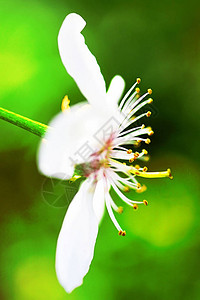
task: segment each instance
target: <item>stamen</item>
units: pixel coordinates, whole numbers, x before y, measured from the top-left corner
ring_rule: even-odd
[[[148,162],[150,158],[149,156],[144,156],[140,158],[142,160],[146,162]]]
[[[132,150],[130,148],[128,151],[127,149],[127,154],[131,154],[132,152]]]
[[[143,200],[144,205],[147,206],[148,205],[148,201],[147,200]]]
[[[151,115],[151,111],[148,111],[146,114],[147,117],[150,117]]]
[[[117,137],[120,137],[126,135],[131,132],[135,131],[139,129],[144,129],[145,127],[144,123],[143,125],[136,127],[130,129],[126,131],[122,131],[124,130],[124,127],[121,131],[121,128],[119,132],[121,133],[117,135],[119,136]]]
[[[138,79],[136,80],[138,84],[142,81],[141,80],[140,78],[136,78]]]
[[[138,209],[138,205],[136,204],[134,204],[133,207],[134,210],[137,210]]]
[[[131,111],[126,117],[123,122],[128,119],[130,120],[134,114],[144,106],[147,104],[151,104],[153,102],[153,98],[152,100],[151,98],[142,102],[143,103],[138,104],[142,99],[148,95],[148,93],[146,93],[135,102],[134,105],[135,108],[131,110]],[[132,122],[129,121],[129,126]]]
[[[71,178],[70,178],[69,182],[74,182],[78,179],[82,177],[79,175],[75,175]]]
[[[148,90],[148,94],[152,94],[152,89],[148,89],[147,92]]]
[[[142,107],[150,102],[148,101],[150,100],[143,101],[145,102],[139,103],[149,94],[148,92],[146,93],[137,99],[137,101],[131,101],[133,100],[135,95],[131,96],[125,105],[122,110],[123,112],[123,113],[127,114],[127,115],[123,121],[120,126],[126,121],[129,119],[131,119],[135,113],[136,112]],[[127,112],[128,108],[129,110],[128,115]],[[132,102],[132,106],[131,104]]]
[[[173,179],[173,177],[171,173],[171,169],[167,169],[167,171],[169,174],[169,178],[172,179]]]
[[[126,100],[133,90],[138,83],[137,84],[137,80],[128,91],[125,95],[121,101],[120,106],[119,104],[119,109],[121,109]]]
[[[172,174],[171,176],[171,171],[169,168],[167,171],[159,172],[145,172],[135,171],[133,168],[131,172],[130,170],[130,172],[138,176],[146,178],[160,178],[169,177],[171,180]]]
[[[121,146],[118,146],[114,147],[114,148],[122,150],[127,151],[127,149]]]
[[[118,208],[119,209],[117,205],[115,203],[109,193],[109,198],[111,207],[117,212],[118,212]]]
[[[129,158],[129,163],[132,163],[135,159],[135,157],[134,157],[130,159]]]
[[[136,117],[134,116],[130,118],[132,122],[130,123],[132,124],[137,121],[141,118],[148,115],[146,114],[148,113],[144,113]]]
[[[134,155],[135,158],[138,158],[139,156],[139,152],[135,152]]]
[[[121,228],[116,219],[113,213],[110,203],[110,198],[108,197],[110,197],[109,193],[106,193],[105,195],[106,205],[108,212],[109,215],[113,223],[119,232],[123,232],[122,228]]]
[[[151,141],[148,137],[145,141],[146,144],[150,144]]]
[[[144,184],[143,186],[140,187],[142,188],[140,188],[135,191],[138,193],[142,193],[147,190],[147,188]]]
[[[115,191],[124,202],[131,206],[133,205],[131,204],[140,204],[144,202],[139,201],[135,201],[131,200],[124,195],[123,194],[117,187],[114,182],[110,177],[109,180],[110,181],[112,186]]]
[[[149,93],[146,93],[144,94],[137,99],[137,101],[135,101],[132,105],[132,107],[130,104],[130,110],[131,110],[139,104]],[[138,87],[138,91],[139,93],[139,89]]]
[[[61,105],[61,109],[63,112],[69,109],[70,109],[69,102],[70,104],[70,99],[69,101],[67,94],[63,99]]]
[[[154,133],[153,129],[152,131],[151,129],[148,134],[150,136],[152,136]]]
[[[124,192],[129,192],[130,190],[128,186],[124,186]]]
[[[123,213],[123,207],[121,206],[119,207],[118,208],[118,213],[121,214]]]
[[[148,168],[146,166],[143,168],[143,172],[147,172]]]
[[[141,151],[145,154],[143,155],[147,155],[148,153],[149,152],[145,149],[144,149]]]
[[[126,235],[126,231],[123,231],[121,230],[117,233],[121,236],[125,236]]]
[[[129,174],[128,177],[129,178],[123,178],[119,176],[116,172],[118,171],[116,169],[115,172],[109,172],[111,177],[117,186],[119,188],[125,192],[127,192],[131,189],[129,188],[136,190],[141,187],[140,183],[138,183],[136,179],[135,180],[134,175]],[[124,184],[121,184],[122,183]]]
[[[153,101],[153,99],[151,98],[148,99],[148,104],[151,104]]]

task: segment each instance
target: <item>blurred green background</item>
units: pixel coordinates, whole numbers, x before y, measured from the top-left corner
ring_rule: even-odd
[[[19,300],[40,300],[125,299],[175,299],[200,299],[200,261],[199,174],[199,144],[200,48],[199,1],[147,1],[129,1],[51,0],[30,1],[8,0],[0,0],[0,106],[47,124],[60,110],[61,100],[66,93],[69,97],[72,104],[84,100],[75,83],[66,72],[60,60],[57,45],[57,35],[63,20],[68,13],[76,12],[83,16],[87,22],[84,34],[88,46],[99,62],[107,84],[116,73],[122,75],[126,81],[126,90],[138,76],[142,78],[140,87],[143,92],[150,86],[153,90],[154,105],[152,117],[150,121],[155,132],[151,144],[147,147],[152,157],[148,164],[149,170],[164,170],[170,166],[175,179],[141,180],[149,187],[144,194],[134,194],[130,196],[149,200],[149,206],[135,211],[126,207],[123,215],[117,218],[128,234],[125,238],[119,237],[106,212],[100,228],[96,246],[94,260],[82,286],[68,296],[57,281],[54,266],[56,241],[67,207],[52,205],[44,200],[42,190],[46,179],[37,172],[36,155],[40,139],[25,131],[0,120],[0,191],[1,204],[0,223],[0,299]]]

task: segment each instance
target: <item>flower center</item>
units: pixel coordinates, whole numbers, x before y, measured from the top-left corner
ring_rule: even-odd
[[[77,165],[76,166],[76,170],[79,176],[80,175],[85,177],[89,177],[92,174],[97,175],[98,171],[101,169],[106,169],[110,167],[110,161],[111,153],[113,149],[114,134],[111,134],[109,138],[105,141],[104,145],[98,150],[91,154],[87,162]]]

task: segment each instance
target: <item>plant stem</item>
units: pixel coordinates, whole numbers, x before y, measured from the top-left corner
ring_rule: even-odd
[[[48,126],[39,122],[31,120],[31,119],[25,117],[0,107],[0,119],[4,120],[11,123],[28,131],[32,133],[41,137],[43,137],[45,133],[48,128]]]

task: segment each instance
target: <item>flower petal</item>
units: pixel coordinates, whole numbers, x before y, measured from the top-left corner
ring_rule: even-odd
[[[56,255],[56,270],[59,282],[69,294],[74,289],[82,284],[83,278],[87,273],[94,254],[94,248],[98,231],[98,224],[96,216],[93,209],[93,201],[94,190],[89,179],[87,179],[81,186],[79,191],[74,198],[71,203],[66,214],[58,239]]]
[[[108,101],[113,103],[113,104],[117,105],[117,104],[121,97],[125,87],[125,82],[123,78],[121,76],[117,75],[111,80],[111,82],[108,91],[107,90]]]
[[[103,144],[103,137],[106,128],[110,128],[110,121],[114,121],[112,125],[117,127],[119,126],[116,120],[117,116],[117,111],[107,109],[102,115],[101,111],[90,105],[85,103],[77,104],[71,107],[69,111],[59,113],[50,123],[50,128],[47,132],[44,139],[41,143],[38,155],[38,163],[40,171],[47,176],[64,179],[69,179],[72,177],[74,170],[74,165],[82,163],[88,160],[90,155],[101,148]],[[116,118],[113,120],[112,115]]]
[[[105,82],[96,59],[91,53],[85,43],[84,36],[80,33],[87,23],[78,14],[72,13],[67,16],[64,21],[59,32],[58,39],[58,44],[61,58],[64,65],[67,71],[70,75],[76,82],[78,86],[82,93],[85,97],[91,104],[100,105],[105,98],[106,100],[106,91]]]
[[[50,128],[47,132],[44,139],[42,140],[39,148],[38,157],[38,165],[41,172],[47,176],[64,179],[69,179],[72,177],[74,170],[74,166],[73,162],[70,158],[76,143],[76,140],[73,138],[74,128],[77,124],[77,120],[80,114],[84,104],[78,104],[73,106],[69,111],[62,112],[55,117],[50,124]]]

